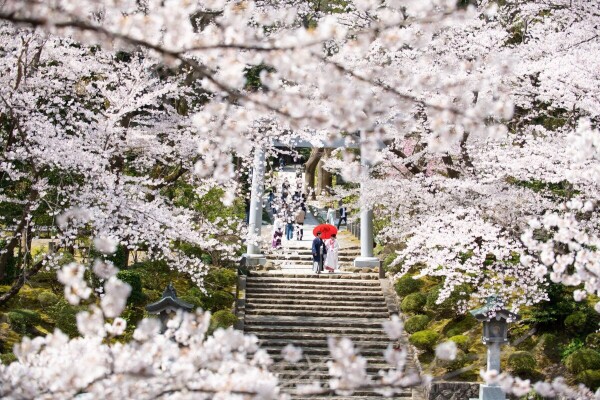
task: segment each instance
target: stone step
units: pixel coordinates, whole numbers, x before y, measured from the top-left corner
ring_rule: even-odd
[[[329,280],[314,278],[316,279],[295,279],[289,280],[284,277],[269,280],[265,280],[264,278],[258,279],[251,278],[247,279],[247,285],[251,285],[253,287],[288,287],[292,288],[311,287],[323,287],[335,289],[336,288],[343,289],[347,288],[356,289],[381,289],[380,281],[369,280],[333,279]]]
[[[320,300],[332,302],[332,301],[347,300],[350,298],[360,301],[372,302],[379,301],[384,296],[381,294],[371,294],[367,293],[363,294],[358,294],[352,293],[351,297],[348,293],[334,293],[328,292],[326,293],[315,291],[310,293],[296,293],[268,292],[256,293],[254,292],[246,293],[246,302],[247,304],[258,298],[270,298],[301,299]]]
[[[338,317],[334,318],[318,316],[316,317],[311,317],[299,318],[295,316],[274,316],[270,317],[246,316],[246,325],[250,326],[254,325],[297,326],[301,327],[305,326],[318,327],[358,327],[362,328],[364,327],[382,330],[382,323],[384,319],[366,318],[350,318]]]
[[[363,326],[359,327],[353,325],[329,326],[312,326],[285,324],[281,324],[277,325],[269,324],[254,323],[250,321],[246,321],[245,327],[245,331],[249,333],[255,333],[258,337],[263,334],[280,335],[296,334],[301,335],[316,335],[316,334],[341,337],[355,335],[363,335],[367,336],[374,335],[383,335],[387,336],[382,330],[381,323],[373,327],[367,327]]]
[[[338,305],[337,303],[327,304],[326,302],[318,305],[310,304],[312,305],[298,304],[293,305],[285,304],[282,305],[278,304],[273,304],[252,302],[252,303],[246,305],[245,310],[249,311],[256,309],[286,310],[300,311],[298,310],[311,311],[317,313],[321,311],[343,311],[384,312],[388,313],[386,305],[372,305],[359,307],[354,305],[348,306]]]
[[[300,260],[304,261],[305,260],[312,262],[312,256],[311,252],[306,254],[290,255],[288,254],[275,257],[274,255],[268,255],[266,256],[268,260],[279,261],[289,260],[291,261]],[[351,255],[338,255],[338,262],[354,262],[357,256]]]
[[[248,308],[248,305],[246,308],[246,316],[250,317],[258,315],[267,316],[297,316],[308,317],[312,316],[317,317],[345,317],[368,318],[385,318],[389,316],[388,310],[382,311],[365,310],[347,311],[323,311],[319,309],[317,310],[287,310],[258,308]]]
[[[349,284],[345,285],[341,285],[329,284],[329,282],[317,283],[312,284],[308,283],[302,283],[296,284],[291,282],[289,283],[283,283],[273,284],[253,282],[247,282],[247,291],[256,292],[267,292],[275,290],[289,292],[293,292],[304,291],[308,292],[319,291],[324,291],[336,293],[356,292],[373,293],[381,293],[381,287],[378,285],[363,285],[361,286]]]
[[[320,276],[315,274],[306,276],[301,278],[296,278],[285,276],[274,276],[270,275],[266,276],[256,276],[253,274],[247,278],[247,284],[252,284],[256,283],[265,284],[285,284],[290,283],[299,285],[300,284],[340,285],[365,286],[373,286],[380,287],[380,283],[379,280],[368,280],[350,276],[346,278],[342,278],[340,274],[335,274],[330,276],[336,276],[336,278],[329,279],[325,279]]]
[[[374,342],[385,343],[385,347],[392,341],[385,334],[380,331],[379,334],[374,333],[369,335],[365,334],[336,335],[325,332],[292,332],[280,331],[258,330],[251,330],[247,329],[245,333],[258,335],[257,336],[263,341],[271,340],[284,341],[301,346],[305,343],[309,343],[312,341],[321,341],[326,342],[328,337],[332,337],[339,338],[346,337],[350,339],[354,342]]]
[[[339,300],[332,302],[318,300],[314,300],[309,298],[291,299],[283,297],[278,298],[272,297],[252,297],[252,304],[256,305],[260,304],[279,305],[283,306],[288,305],[294,305],[317,306],[330,304],[338,306],[345,306],[368,307],[372,306],[385,307],[386,304],[383,298],[379,299],[374,299],[370,301]]]
[[[305,357],[299,363],[290,364],[283,362],[281,364],[277,364],[273,369],[273,371],[280,374],[284,373],[299,372],[297,371],[304,372],[309,370],[316,372],[327,374],[329,370],[327,364],[327,359],[309,357],[310,361],[308,363]],[[376,374],[381,370],[386,371],[391,369],[390,365],[382,360],[378,362],[369,362],[366,367],[366,370],[369,375]]]
[[[303,357],[308,356],[311,358],[330,358],[330,352],[327,347],[303,347]],[[384,362],[383,355],[384,349],[377,349],[361,348],[358,352],[363,357],[376,362]],[[264,344],[260,347],[267,351],[274,360],[282,359],[281,351],[284,346],[271,346],[268,344]]]
[[[268,347],[278,347],[282,348],[290,344],[300,347],[304,350],[306,348],[321,348],[329,346],[327,338],[269,338],[262,335],[260,338],[261,343]],[[362,349],[376,349],[380,351],[386,350],[390,343],[386,340],[379,341],[377,340],[370,340],[352,340],[355,347]]]
[[[277,291],[277,294],[320,294],[326,292],[327,294],[338,295],[344,295],[348,297],[354,294],[383,295],[380,287],[360,286],[327,286],[311,285],[292,287],[286,287],[263,285],[254,285],[247,288],[247,294],[270,293]]]
[[[373,273],[347,274],[331,274],[323,273],[319,274],[311,273],[304,273],[302,274],[289,274],[281,275],[288,279],[297,278],[303,278],[326,279],[350,279],[373,280],[378,280],[380,275]],[[250,278],[257,277],[271,277],[275,276],[272,271],[270,272],[251,271]]]

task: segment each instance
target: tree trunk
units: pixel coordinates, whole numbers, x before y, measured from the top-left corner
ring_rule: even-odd
[[[331,154],[331,149],[325,149],[323,156],[320,160],[317,165],[318,174],[317,183],[317,191],[316,189],[317,194],[323,194],[324,191],[326,195],[329,194],[331,190],[333,183],[333,175],[328,171],[323,168],[324,163]]]
[[[312,199],[315,199],[314,186],[315,176],[315,172],[318,164],[323,153],[323,149],[312,148],[309,158],[305,164],[305,192],[310,195]]]

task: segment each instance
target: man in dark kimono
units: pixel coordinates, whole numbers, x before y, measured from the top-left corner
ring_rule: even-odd
[[[319,274],[321,270],[323,264],[324,258],[327,252],[326,246],[321,238],[321,232],[317,232],[315,238],[312,243],[313,267],[313,271]]]

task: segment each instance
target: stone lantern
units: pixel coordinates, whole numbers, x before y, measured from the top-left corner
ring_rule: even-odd
[[[171,282],[163,292],[162,298],[157,301],[146,306],[146,310],[150,313],[154,314],[158,314],[161,322],[163,332],[166,328],[166,325],[170,315],[180,309],[187,312],[191,312],[194,308],[194,305],[186,302],[178,298],[175,289]]]
[[[487,301],[486,305],[470,312],[478,321],[483,322],[483,330],[482,341],[487,347],[487,371],[494,370],[500,372],[501,368],[501,345],[505,344],[509,341],[507,337],[508,331],[508,323],[519,319],[518,315],[503,309],[497,309],[497,296],[491,296]],[[499,386],[493,385],[481,384],[480,390],[479,400],[505,400],[506,396]]]

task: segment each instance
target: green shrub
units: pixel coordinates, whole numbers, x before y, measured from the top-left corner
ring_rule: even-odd
[[[596,350],[600,350],[600,333],[591,333],[586,337],[585,341],[585,345],[589,348]]]
[[[86,308],[81,306],[77,307],[71,305],[63,299],[61,299],[53,306],[48,309],[48,314],[54,322],[56,328],[60,329],[64,333],[70,337],[74,337],[79,334],[76,323],[76,314],[80,311],[84,310]]]
[[[572,333],[576,334],[581,332],[585,326],[587,321],[587,317],[585,313],[580,311],[574,313],[567,316],[564,321],[565,328]]]
[[[12,329],[16,332],[23,334],[27,333],[28,329],[40,323],[40,318],[39,314],[31,310],[22,309],[20,310],[14,310],[7,313],[8,321]]]
[[[588,370],[595,370],[600,369],[600,353],[596,352],[597,351],[591,349],[581,348],[570,355],[566,358],[565,363],[566,367],[571,373],[576,375],[583,371]]]
[[[528,352],[524,351],[516,351],[509,356],[508,361],[508,365],[511,371],[518,374],[526,374],[534,372],[537,365],[535,358]]]
[[[447,370],[448,372],[455,371],[462,368],[467,364],[469,360],[466,354],[463,350],[459,349],[458,348],[456,356],[454,360],[445,360],[437,359],[436,363]]]
[[[450,318],[455,318],[459,316],[457,305],[462,301],[467,301],[471,291],[468,285],[465,284],[456,286],[448,298],[439,304],[436,303],[438,299],[442,286],[443,285],[438,285],[432,288],[427,295],[426,304],[426,309],[441,317]]]
[[[455,343],[459,349],[462,349],[463,351],[467,351],[470,345],[470,339],[468,336],[464,335],[457,335],[450,337],[449,340]]]
[[[454,319],[450,322],[443,328],[443,332],[447,337],[451,337],[462,334],[472,329],[478,325],[478,321],[473,317],[469,314],[466,314]]]
[[[212,314],[211,319],[210,325],[209,332],[213,332],[217,329],[222,328],[224,329],[233,325],[237,322],[237,318],[231,311],[227,310],[221,310]]]
[[[547,333],[541,336],[539,342],[538,346],[544,355],[553,361],[559,361],[561,357],[560,346],[558,346],[558,340],[555,334]]]
[[[211,292],[203,298],[203,302],[206,308],[212,312],[216,312],[222,310],[230,309],[233,303],[234,297],[232,293],[220,290],[218,291]]]
[[[600,370],[586,370],[577,374],[576,378],[577,382],[582,383],[593,391],[596,391],[600,386]]]
[[[398,296],[403,297],[416,292],[422,288],[423,284],[422,280],[415,279],[410,275],[404,275],[395,282],[394,287]]]
[[[427,326],[431,319],[426,315],[416,315],[409,318],[406,322],[404,328],[408,333],[413,333],[424,330]]]
[[[55,304],[59,301],[59,296],[48,290],[46,290],[39,294],[37,298],[38,301],[42,307],[47,307],[51,306]]]
[[[422,311],[424,306],[426,302],[426,297],[421,293],[414,293],[407,296],[402,300],[401,305],[401,310],[404,312],[417,312]]]
[[[145,299],[142,288],[142,283],[141,278],[138,272],[130,270],[122,270],[117,273],[117,278],[127,283],[131,286],[131,293],[128,299],[128,304],[137,304],[143,302]]]
[[[12,353],[8,353],[4,354],[0,354],[0,363],[7,365],[15,361],[17,361],[17,357]]]
[[[432,351],[434,348],[440,337],[439,333],[429,330],[424,330],[416,332],[409,337],[409,341],[411,344],[419,349],[427,351]]]
[[[209,271],[204,279],[204,283],[208,291],[227,289],[235,287],[237,280],[237,274],[235,270],[224,268],[214,268],[209,270]]]
[[[573,353],[580,349],[584,347],[584,343],[581,339],[577,338],[575,338],[569,342],[566,346],[561,346],[561,358],[564,359],[566,358]]]

